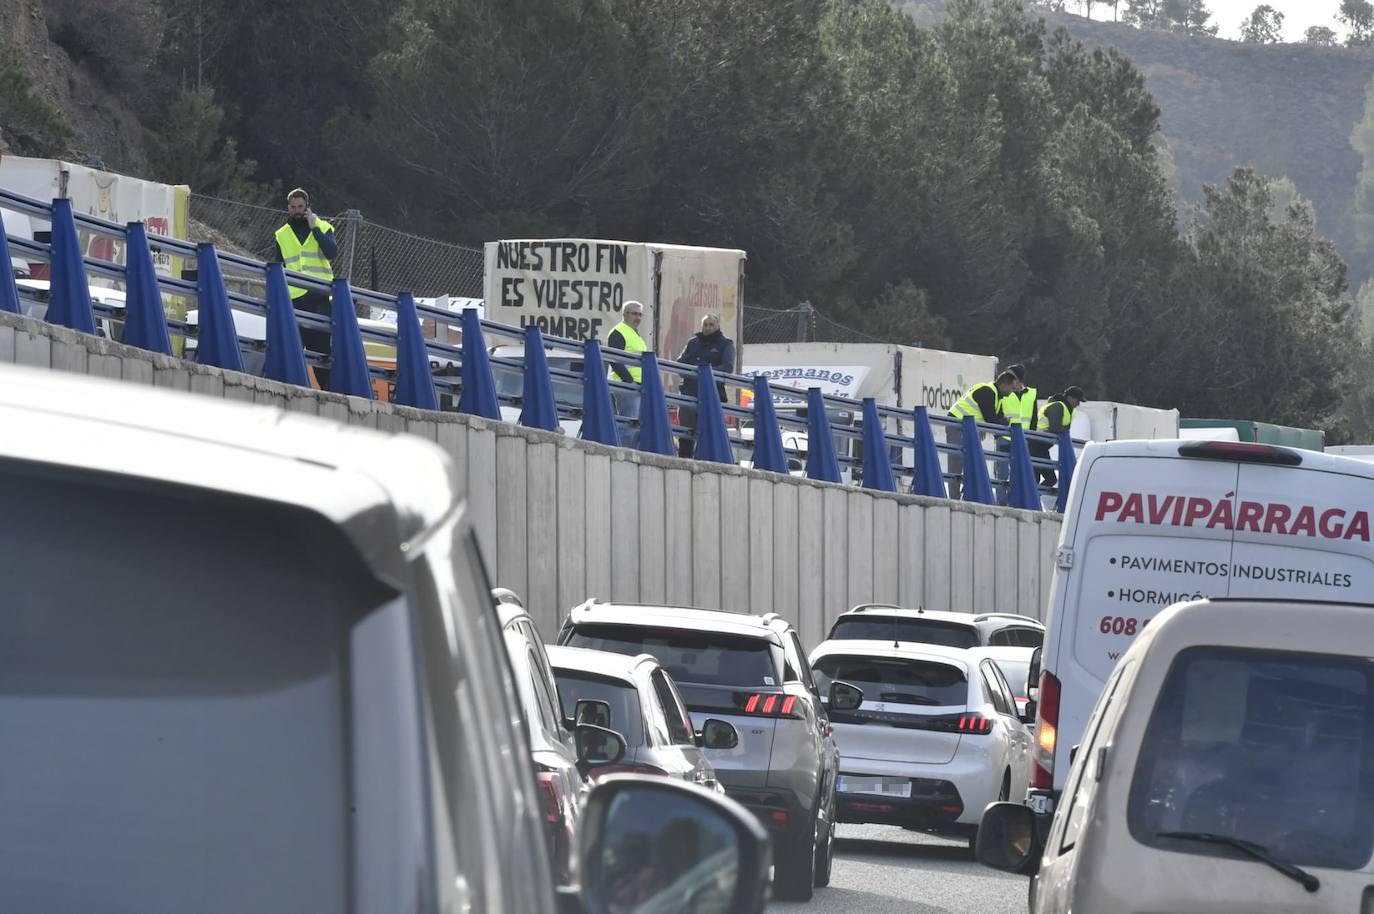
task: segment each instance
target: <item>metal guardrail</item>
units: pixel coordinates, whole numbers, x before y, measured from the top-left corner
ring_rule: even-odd
[[[989,461],[994,465],[994,501],[1005,503],[1015,457],[1022,456],[1034,470],[1071,470],[1074,462],[1018,455],[1009,450],[982,451],[980,439],[976,448],[935,440],[935,453]],[[854,481],[864,476],[862,403],[837,396],[820,396],[825,412],[848,413],[857,421],[829,426],[832,439],[847,443],[836,452],[836,462]],[[912,464],[900,459],[891,469],[903,490],[915,482],[921,440],[885,428],[882,440],[890,454],[912,454]],[[720,410],[737,434],[730,436],[731,457],[751,459],[755,444],[737,433],[754,422],[755,410],[739,405],[728,395]],[[824,429],[813,416],[776,408],[780,399],[793,404],[807,394],[786,387],[772,394],[778,427],[804,430],[809,436]],[[215,255],[222,271],[264,279],[269,265],[248,257],[216,250]],[[0,207],[51,221],[53,206],[0,188]],[[463,347],[437,339],[425,339],[422,346],[431,365],[463,365]],[[52,243],[6,235],[10,255],[50,262],[53,257]],[[77,229],[128,241],[126,226],[85,214],[72,213]],[[147,234],[148,247],[176,256],[196,259],[198,245],[169,237]],[[372,308],[398,314],[398,296],[349,286],[353,299]],[[194,299],[200,294],[199,283],[185,278],[157,274],[159,292]],[[127,277],[125,265],[83,255],[83,273],[121,281]],[[416,303],[418,318],[435,321],[435,328],[463,327],[463,314]],[[230,308],[268,318],[267,301],[224,289]],[[364,326],[357,329],[362,340],[401,350],[398,329]],[[482,320],[479,334],[523,344],[526,329]],[[583,342],[543,335],[544,348],[559,360],[585,350]],[[724,372],[713,374],[711,387],[754,391],[755,378]],[[462,383],[458,375],[429,371],[431,382],[457,405]],[[885,425],[917,422],[921,412],[879,405],[875,412]],[[567,366],[549,366],[550,379],[586,387],[575,355]],[[293,308],[298,327],[334,332],[332,319]],[[657,361],[661,374],[683,379],[698,377],[698,367],[666,359]],[[1056,448],[1071,442],[1075,450],[1085,442],[1040,432],[1025,432],[1025,441]],[[587,405],[552,398],[561,423],[578,422]],[[332,285],[309,275],[287,271],[289,284],[331,294]],[[613,349],[598,348],[605,363],[640,366],[639,355]],[[170,335],[194,339],[198,327],[164,315]],[[700,399],[665,390],[664,399],[669,407],[698,409]],[[114,325],[122,318],[122,308],[92,302],[93,313]],[[508,371],[523,371],[523,359],[489,355],[489,364]],[[399,370],[368,364],[368,376],[395,384]],[[931,430],[961,426],[960,420],[943,415],[928,415]],[[497,399],[508,407],[521,406],[525,390],[497,392]],[[1004,426],[979,424],[977,437],[1009,438]],[[610,378],[606,383],[612,393],[639,392],[639,386]],[[327,355],[304,351],[306,363],[323,368],[330,363]],[[262,350],[265,342],[238,336],[241,351]],[[808,453],[797,448],[784,448],[790,458],[804,464]],[[672,434],[691,437],[698,431],[673,422]],[[1058,489],[1042,487],[1032,480],[1039,495],[1060,495]],[[948,481],[961,478],[940,468],[940,477]],[[617,422],[630,426],[636,424],[618,415]],[[995,471],[999,464],[1008,467],[1008,472]]]

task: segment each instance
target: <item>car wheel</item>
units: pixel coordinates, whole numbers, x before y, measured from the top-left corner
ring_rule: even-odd
[[[809,901],[813,894],[816,858],[818,849],[816,835],[818,817],[812,815],[808,827],[791,841],[778,842],[775,846],[774,867],[774,896],[780,900],[795,901]]]
[[[832,795],[827,811],[824,839],[817,844],[814,872],[814,885],[818,887],[828,886],[830,882],[834,849],[834,834],[836,825],[834,811],[834,800]]]

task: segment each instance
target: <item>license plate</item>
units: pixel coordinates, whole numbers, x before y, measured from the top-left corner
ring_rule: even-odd
[[[837,791],[844,793],[865,794],[892,797],[911,798],[911,781],[905,778],[887,777],[843,776],[837,778]]]

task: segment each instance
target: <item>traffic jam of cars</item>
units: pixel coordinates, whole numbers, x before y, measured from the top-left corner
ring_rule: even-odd
[[[490,580],[448,459],[434,445],[292,415],[68,375],[3,368],[0,453],[16,649],[5,648],[0,724],[10,746],[2,782],[0,910],[240,911],[759,912],[773,899],[804,902],[833,880],[837,825],[877,823],[964,841],[981,864],[1027,877],[1031,912],[1374,911],[1369,872],[1374,841],[1374,614],[1356,600],[1374,588],[1367,514],[1374,468],[1343,458],[1264,445],[1166,441],[1089,444],[1072,488],[1044,625],[1028,616],[861,604],[841,613],[811,650],[783,615],[590,600],[569,608],[548,644],[516,594]],[[1166,586],[1180,595],[1163,611],[1136,609],[1134,592]],[[216,558],[189,563],[170,543]]]

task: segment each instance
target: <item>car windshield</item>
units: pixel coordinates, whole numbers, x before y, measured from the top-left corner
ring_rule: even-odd
[[[498,398],[518,398],[523,396],[523,368],[493,362],[492,367]],[[556,402],[560,407],[581,408],[583,396],[581,383],[565,376],[553,375],[552,380]],[[564,360],[549,358],[550,369],[581,372],[581,361]],[[522,357],[513,361],[522,362]]]
[[[569,641],[570,645],[630,655],[645,653],[653,655],[677,683],[754,687],[780,686],[782,681],[779,675],[777,651],[768,639],[728,635],[705,631],[645,628],[627,625],[605,625],[601,626],[577,626]]]
[[[818,659],[813,666],[818,686],[823,694],[828,693],[831,681],[841,680],[858,687],[864,692],[866,700],[917,706],[963,707],[967,705],[968,685],[965,672],[954,665],[923,660],[867,656],[831,655]]]
[[[1201,646],[1181,652],[1169,672],[1144,735],[1128,804],[1128,824],[1135,839],[1145,844],[1184,853],[1233,855],[1238,852],[1221,844],[1188,842],[1160,835],[1166,832],[1205,833],[1248,841],[1293,864],[1349,869],[1363,868],[1374,851],[1374,681],[1374,662],[1364,658]]]
[[[638,691],[631,685],[623,681],[600,677],[587,673],[555,668],[554,672],[560,696],[563,716],[570,720],[574,720],[577,702],[583,700],[595,700],[604,701],[610,706],[610,718],[609,727],[625,737],[627,746],[635,748],[644,744],[644,735]]]
[[[895,641],[930,644],[961,648],[979,646],[978,632],[973,625],[950,621],[906,616],[854,614],[838,618],[831,631],[829,639]]]

